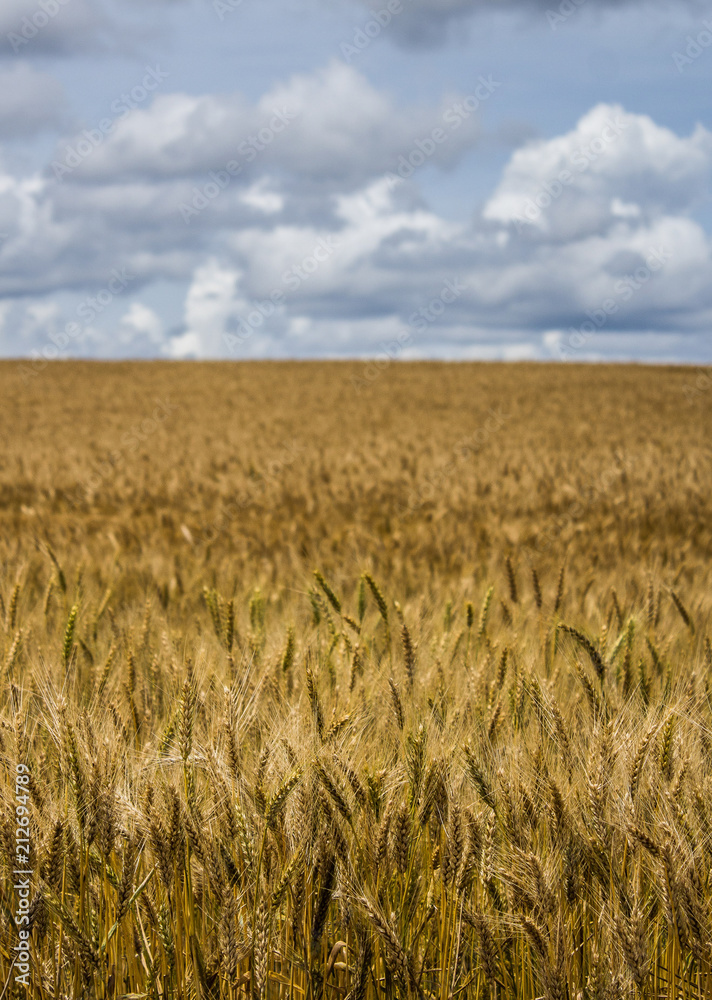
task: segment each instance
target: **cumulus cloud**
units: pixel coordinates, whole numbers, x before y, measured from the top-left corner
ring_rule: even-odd
[[[226,355],[225,334],[230,334],[236,327],[241,313],[249,310],[250,305],[241,295],[239,289],[241,274],[239,270],[221,263],[216,258],[211,258],[196,269],[187,292],[184,311],[185,329],[171,338],[166,349],[172,358],[218,358]]]
[[[18,175],[0,168],[0,296],[20,296],[99,287],[113,267],[126,264],[136,272],[138,285],[162,278],[185,281],[218,240],[231,240],[233,233],[280,228],[308,233],[315,226],[338,228],[338,194],[369,185],[372,178],[398,166],[398,157],[421,152],[415,144],[429,136],[448,110],[400,107],[378,93],[354,69],[334,64],[310,77],[299,76],[249,106],[246,155],[234,147],[243,132],[230,133],[230,124],[242,121],[239,101],[167,95],[146,110],[135,110],[93,147],[85,136],[78,165],[65,176],[50,167],[37,175]],[[447,141],[435,145],[428,162],[444,165],[478,140],[477,114],[467,112],[457,129],[447,126]],[[281,132],[261,130],[284,107],[296,110]],[[67,158],[67,146],[79,150],[79,142],[63,140],[56,154]],[[345,114],[345,100],[361,111]],[[228,162],[238,165],[235,175],[224,170]],[[262,149],[249,145],[253,126],[255,139]],[[312,148],[322,134],[326,135],[319,148]],[[312,115],[324,125],[316,128]]]
[[[15,299],[0,300],[0,351],[5,357],[26,356],[39,348],[47,341],[48,331],[54,330],[57,322],[61,320],[61,308],[57,302],[44,299],[21,298]]]
[[[396,168],[399,156],[410,153],[414,143],[428,138],[434,128],[441,127],[454,99],[438,107],[399,107],[352,67],[335,60],[318,72],[293,76],[287,83],[275,86],[253,105],[239,94],[194,96],[177,93],[157,95],[150,107],[138,109],[117,124],[100,145],[73,170],[67,180],[77,182],[146,178],[173,178],[223,170],[230,162],[244,179],[269,171],[287,173],[315,185],[358,186],[373,175]],[[473,112],[462,116],[458,128],[448,127],[447,141],[438,144],[431,157],[433,164],[450,164],[479,141],[479,117]],[[63,141],[56,156],[63,157],[65,145]]]
[[[644,116],[627,114],[623,108],[599,106],[584,116],[571,133],[515,152],[480,219],[465,223],[450,223],[425,209],[398,199],[403,189],[384,178],[358,191],[333,198],[336,228],[283,224],[268,228],[248,227],[228,235],[229,260],[239,262],[229,303],[217,309],[242,331],[236,351],[246,357],[257,349],[290,356],[313,352],[358,354],[401,332],[404,357],[445,352],[548,356],[563,345],[573,357],[605,355],[613,330],[633,338],[641,329],[662,353],[686,331],[700,333],[712,309],[712,259],[709,236],[688,213],[707,186],[712,155],[708,132],[698,127],[690,137],[680,137]],[[512,224],[521,211],[521,203],[586,144],[591,144],[609,122],[620,127],[581,175],[567,186],[568,207],[552,217],[516,229]],[[262,320],[258,308],[276,289],[285,296],[283,314]],[[437,293],[449,280],[459,292],[443,309]],[[315,250],[326,241],[330,248],[317,260]],[[197,326],[192,346],[199,353]]]
[[[419,171],[429,163],[446,166],[445,153],[426,155],[413,139],[436,127],[448,128],[442,109],[398,109],[351,69],[330,67],[310,78],[297,77],[255,104],[231,108],[229,101],[170,95],[122,123],[135,129],[111,137],[115,152],[102,164],[103,146],[86,159],[94,174],[60,182],[47,173],[26,179],[0,174],[0,296],[25,303],[17,324],[27,345],[42,325],[61,325],[52,289],[76,289],[77,298],[104,287],[113,268],[127,268],[132,278],[117,313],[100,314],[70,349],[143,356],[224,357],[354,355],[381,351],[383,343],[398,343],[399,356],[548,356],[567,351],[580,358],[605,354],[616,331],[665,355],[671,342],[699,343],[712,318],[712,256],[709,237],[694,215],[709,188],[712,147],[709,131],[699,126],[685,137],[616,105],[596,105],[565,134],[516,149],[481,211],[453,222],[427,207],[419,193]],[[236,123],[289,98],[301,113],[289,127],[306,129],[290,156],[271,143],[271,157],[253,171],[228,175],[217,158],[205,174],[204,141],[227,162],[230,154],[220,131],[234,111]],[[183,315],[179,329],[168,329],[141,291],[159,278],[182,285]],[[323,138],[318,157],[312,147],[320,140],[311,119],[335,122],[343,94],[368,96],[361,115],[346,116],[340,134]],[[404,181],[393,168],[402,149],[420,151]],[[308,186],[319,176],[334,178],[316,197]],[[451,137],[465,145],[478,140],[475,126],[469,123],[469,138]],[[369,148],[353,166],[349,158],[361,143]],[[198,206],[186,217],[180,205]],[[16,319],[4,313],[6,331]],[[288,145],[289,129],[278,138]]]
[[[542,331],[562,329],[569,356],[582,357],[601,351],[606,336],[615,331],[648,331],[651,337],[675,333],[679,345],[681,330],[700,332],[712,310],[710,242],[697,224],[680,217],[662,217],[650,227],[615,227],[606,236],[529,248],[529,253],[498,240],[496,233],[483,234],[421,214],[402,214],[391,204],[381,204],[378,210],[347,222],[335,241],[333,254],[314,264],[314,249],[331,234],[314,231],[281,232],[273,241],[267,233],[251,231],[241,235],[239,257],[253,272],[219,269],[219,292],[207,293],[215,274],[199,274],[188,297],[191,331],[178,345],[196,356],[257,356],[266,353],[284,356],[362,354],[371,352],[390,337],[403,346],[403,356],[471,356],[484,349],[487,356],[502,356],[502,352],[546,354]],[[283,298],[282,312],[269,314],[269,298],[277,290]],[[405,238],[388,248],[389,268],[383,268],[383,252],[394,233]],[[292,253],[273,261],[269,255],[286,241]],[[363,197],[378,201],[379,191],[366,191]],[[623,258],[627,267],[614,266]]]
[[[0,296],[18,296],[35,291],[44,291],[62,286],[69,276],[68,261],[63,260],[62,253],[72,241],[72,224],[63,225],[54,218],[54,207],[48,195],[47,183],[38,176],[18,177],[0,171],[0,230],[4,234],[0,247]]]
[[[384,252],[402,266],[408,266],[409,258],[415,265],[425,250],[430,254],[447,245],[461,228],[423,209],[401,209],[394,202],[391,180],[380,179],[359,192],[335,197],[334,213],[338,221],[337,228],[283,224],[270,229],[247,228],[231,235],[227,244],[244,263],[249,284],[258,294],[267,295],[275,288],[284,288],[296,299],[307,299],[313,302],[325,294],[347,301],[363,301],[367,285],[371,294],[377,293],[378,283],[387,281],[387,267],[380,279],[381,264],[377,256]]]
[[[164,338],[164,327],[161,319],[155,311],[141,302],[134,301],[121,319],[119,327],[119,339],[122,345],[129,347],[133,350],[137,349],[142,354],[141,346],[144,344],[154,350],[162,345]]]
[[[547,238],[571,239],[605,231],[617,220],[650,220],[662,212],[684,212],[702,200],[708,193],[712,160],[712,134],[700,124],[689,137],[679,137],[647,116],[629,114],[619,105],[599,104],[583,116],[572,131],[551,140],[532,142],[514,153],[499,184],[483,209],[484,218],[499,222],[530,226],[532,234]]]

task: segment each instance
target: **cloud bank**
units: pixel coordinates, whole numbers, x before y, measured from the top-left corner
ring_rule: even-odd
[[[483,76],[470,94],[454,94],[436,106],[403,105],[374,88],[356,69],[334,62],[310,74],[298,74],[251,103],[240,95],[196,97],[157,88],[128,114],[118,113],[109,130],[89,129],[63,137],[46,169],[27,177],[0,171],[0,342],[4,353],[85,353],[172,357],[361,356],[398,343],[398,356],[604,357],[617,336],[618,349],[636,351],[645,341],[652,356],[666,356],[705,337],[712,318],[712,266],[709,237],[694,214],[709,192],[712,134],[701,125],[683,136],[617,104],[598,104],[562,135],[528,143],[514,151],[482,206],[464,205],[460,220],[444,219],[421,199],[420,181],[430,170],[442,175],[483,141],[480,104],[497,98],[497,80]],[[150,298],[156,282],[182,289],[181,320],[168,326]],[[55,170],[74,150],[79,160],[67,173]],[[113,292],[107,283],[125,271],[129,277]],[[41,76],[36,77],[37,107],[43,105]]]

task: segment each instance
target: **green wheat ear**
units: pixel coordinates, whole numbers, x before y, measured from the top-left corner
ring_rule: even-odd
[[[362,623],[365,614],[366,606],[366,584],[365,577],[362,575],[359,580],[357,613],[358,613],[359,622]]]
[[[285,646],[281,661],[281,669],[284,674],[288,674],[294,662],[295,650],[295,632],[294,627],[290,625],[287,630],[287,637]]]
[[[73,650],[75,627],[79,609],[78,605],[74,604],[70,611],[65,629],[62,650],[62,660],[65,667],[68,665]]]
[[[15,628],[17,620],[17,613],[20,591],[20,583],[18,582],[14,585],[7,610],[5,627],[7,632],[12,632]]]
[[[342,607],[341,602],[321,572],[317,569],[315,569],[313,574],[317,582],[323,591],[336,613],[341,615],[342,611]]]
[[[482,638],[486,634],[489,612],[494,592],[494,586],[490,586],[487,591],[481,609],[478,628],[478,638]]]
[[[560,623],[557,627],[568,634],[586,651],[599,679],[603,681],[606,671],[606,665],[599,651],[593,642],[586,635],[576,628],[566,624]]]
[[[368,585],[383,621],[386,632],[387,641],[390,642],[390,628],[387,602],[381,590],[371,574],[365,573],[363,577]]]

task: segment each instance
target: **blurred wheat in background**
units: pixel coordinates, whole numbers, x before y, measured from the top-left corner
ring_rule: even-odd
[[[6,997],[372,1000],[700,998],[712,996],[711,454],[712,399],[685,369],[417,364],[386,366],[376,378],[359,364],[95,365],[68,363],[49,367],[26,385],[11,364],[0,366],[3,407],[0,470],[0,794],[0,990]],[[28,988],[16,981],[16,775],[27,772],[31,880]]]

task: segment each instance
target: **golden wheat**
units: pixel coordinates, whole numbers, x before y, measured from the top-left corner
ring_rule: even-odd
[[[27,388],[10,365],[0,365],[0,384],[16,425],[0,468],[0,810],[0,996],[37,998],[222,998],[252,1000],[464,1000],[685,999],[712,997],[712,701],[709,419],[712,399],[684,396],[684,369],[392,365],[366,390],[355,390],[353,365],[55,365]],[[477,428],[506,399],[506,425],[464,458],[453,441]],[[31,889],[19,910],[17,829],[29,831]],[[170,401],[170,418],[158,427],[135,420],[155,393]],[[19,941],[29,941],[27,988],[20,981]],[[287,446],[299,462],[277,460]]]

